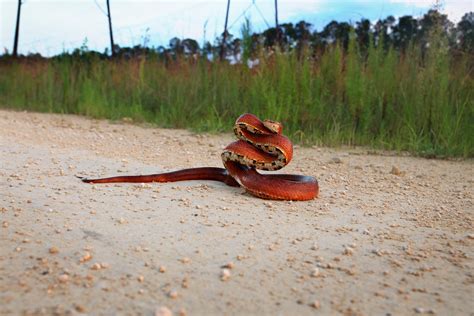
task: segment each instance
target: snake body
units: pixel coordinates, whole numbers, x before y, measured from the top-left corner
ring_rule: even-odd
[[[319,185],[315,178],[308,176],[285,174],[259,174],[256,169],[272,171],[281,169],[291,161],[293,154],[293,147],[291,141],[282,134],[282,127],[281,123],[269,120],[262,121],[252,114],[247,113],[240,116],[234,126],[234,132],[238,140],[228,145],[221,154],[222,160],[225,168],[218,168],[208,167],[184,169],[172,172],[148,175],[126,176],[119,176],[107,178],[91,179],[81,179],[87,183],[106,183],[129,182],[141,183],[150,182],[170,182],[190,180],[211,180],[220,181],[230,186],[241,186],[249,193],[260,198],[278,200],[311,200],[319,195]]]

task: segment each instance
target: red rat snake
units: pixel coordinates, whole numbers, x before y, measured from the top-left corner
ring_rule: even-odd
[[[309,200],[318,196],[319,190],[318,182],[315,178],[308,176],[284,174],[259,174],[256,169],[273,171],[281,169],[291,161],[293,154],[293,147],[291,141],[282,134],[282,124],[278,122],[267,120],[262,121],[252,114],[243,114],[235,121],[234,132],[238,140],[228,145],[221,155],[225,168],[218,168],[208,167],[185,169],[167,173],[131,176],[120,176],[96,179],[81,179],[87,183],[106,183],[129,182],[135,183],[156,182],[171,182],[189,180],[214,180],[223,182],[230,186],[242,186],[246,191],[255,196],[266,199],[283,200]]]

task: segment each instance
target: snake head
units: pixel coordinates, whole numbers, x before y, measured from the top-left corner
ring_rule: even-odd
[[[277,134],[281,134],[283,129],[283,125],[279,122],[266,119],[266,120],[263,121],[263,125],[272,132]]]

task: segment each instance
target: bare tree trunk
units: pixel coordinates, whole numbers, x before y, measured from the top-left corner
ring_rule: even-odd
[[[220,59],[221,61],[224,60],[225,56],[225,49],[227,37],[227,32],[228,18],[230,6],[230,0],[228,0],[227,4],[227,8],[226,13],[225,23],[222,41],[220,51]]]
[[[107,0],[107,12],[109,28],[110,38],[111,51],[112,57],[115,56],[114,41],[113,37],[112,22],[111,13],[110,9],[109,0]]]
[[[13,56],[17,57],[19,33],[20,21],[20,17],[22,1],[20,0],[18,0],[18,5],[17,16],[15,33],[13,51]]]

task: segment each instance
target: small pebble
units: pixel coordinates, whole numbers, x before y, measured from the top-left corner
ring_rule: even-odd
[[[121,218],[116,221],[120,224],[122,224],[126,223],[126,220],[124,218]]]
[[[189,288],[189,282],[187,277],[183,278],[183,279],[181,284],[182,288]]]
[[[320,271],[319,268],[316,267],[316,269],[315,267],[311,273],[311,276],[314,277],[318,277],[320,275]]]
[[[102,267],[100,263],[94,263],[91,267],[92,270],[100,270]]]
[[[49,248],[49,253],[54,254],[55,254],[59,252],[58,248],[54,246],[50,247],[52,248]]]
[[[319,300],[316,300],[311,303],[311,307],[316,308],[314,309],[319,309],[321,305]]]
[[[75,310],[80,313],[84,313],[86,312],[86,308],[83,306],[79,304],[75,304]]]
[[[191,260],[190,258],[186,257],[185,257],[181,259],[181,262],[185,264],[189,263]]]
[[[377,255],[378,256],[383,256],[384,252],[383,251],[378,249],[374,249],[373,251],[372,249],[372,253]]]
[[[88,261],[92,259],[92,255],[88,252],[86,252],[82,258],[80,260],[81,263],[84,262]]]
[[[173,315],[170,309],[164,306],[160,306],[162,307],[158,307],[155,311],[155,316],[171,316]]]
[[[233,269],[234,267],[234,263],[232,262],[228,262],[228,263],[222,266],[222,268]]]
[[[426,309],[421,307],[418,307],[414,308],[414,310],[416,313],[423,314],[435,314],[435,311],[432,309]]]
[[[160,266],[159,268],[159,272],[162,273],[166,272],[166,267],[164,266]]]
[[[351,256],[352,255],[354,251],[353,248],[349,247],[345,247],[344,251],[343,252],[344,256],[345,255]]]
[[[230,270],[225,268],[221,270],[221,274],[220,277],[221,281],[226,281],[230,278],[231,274]]]
[[[401,172],[399,168],[395,166],[392,166],[392,168],[390,172],[391,174],[399,176],[400,174],[401,176]]]
[[[139,282],[143,282],[144,280],[144,276],[141,275],[137,277],[137,279]]]
[[[64,283],[65,283],[69,280],[69,276],[66,274],[61,274],[58,278],[59,282]]]
[[[175,290],[173,290],[169,292],[168,295],[171,299],[176,299],[178,296],[178,292]]]

